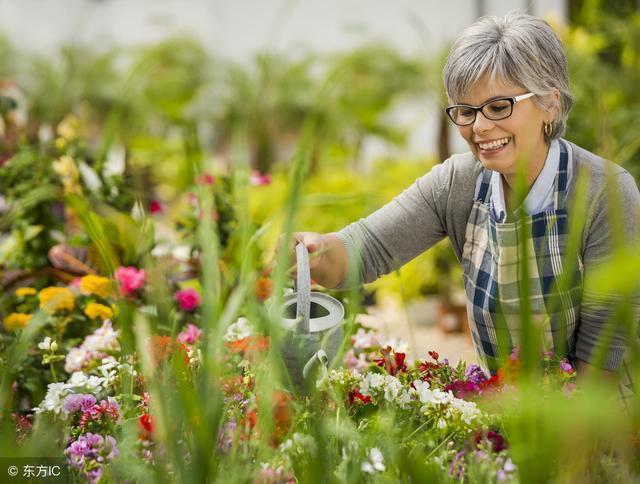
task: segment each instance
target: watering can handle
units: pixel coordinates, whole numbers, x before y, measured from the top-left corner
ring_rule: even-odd
[[[309,261],[309,256],[307,248],[303,243],[299,243],[296,247],[297,277],[296,291],[297,295],[297,308],[296,315],[299,322],[298,328],[301,333],[309,333],[310,329],[309,327],[311,295],[311,279]]]

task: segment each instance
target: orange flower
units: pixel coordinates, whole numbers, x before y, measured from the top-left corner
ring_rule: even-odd
[[[189,364],[188,349],[184,344],[180,343],[166,335],[153,335],[150,343],[153,359],[156,365],[165,360],[173,356],[173,354],[177,351],[182,353],[185,365]]]
[[[226,342],[225,344],[232,353],[248,353],[264,351],[268,351],[269,347],[269,337],[263,337],[249,336],[239,340]]]
[[[272,292],[272,281],[265,277],[261,277],[256,280],[255,287],[256,296],[257,296],[259,300],[263,301],[269,298]]]

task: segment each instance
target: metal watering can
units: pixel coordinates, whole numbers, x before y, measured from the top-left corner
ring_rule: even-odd
[[[282,325],[286,329],[281,348],[281,352],[293,384],[300,390],[307,391],[315,381],[314,375],[321,366],[325,366],[334,359],[341,345],[343,337],[344,308],[338,300],[326,294],[311,291],[311,279],[307,246],[301,243],[296,246],[297,279],[295,292],[285,297],[280,314]]]

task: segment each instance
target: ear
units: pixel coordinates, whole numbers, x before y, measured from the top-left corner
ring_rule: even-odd
[[[557,116],[559,111],[560,101],[560,91],[554,87],[548,95],[551,102],[551,107],[547,111],[552,115],[551,119],[550,119],[545,122],[553,122]]]

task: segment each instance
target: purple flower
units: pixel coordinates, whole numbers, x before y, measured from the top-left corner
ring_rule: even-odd
[[[68,413],[73,413],[79,410],[83,412],[89,411],[93,407],[96,402],[96,398],[92,395],[88,394],[72,394],[67,396],[64,403],[64,408]]]
[[[68,463],[79,471],[81,475],[87,479],[89,483],[94,483],[98,482],[102,475],[102,465],[115,459],[119,456],[115,438],[109,435],[105,437],[98,434],[86,433],[70,444],[64,452],[67,456]]]
[[[471,364],[466,370],[465,374],[465,378],[473,383],[477,385],[487,380],[487,377],[479,365],[475,364]]]
[[[562,371],[566,373],[573,374],[574,370],[572,366],[565,357],[560,362],[559,364]]]

